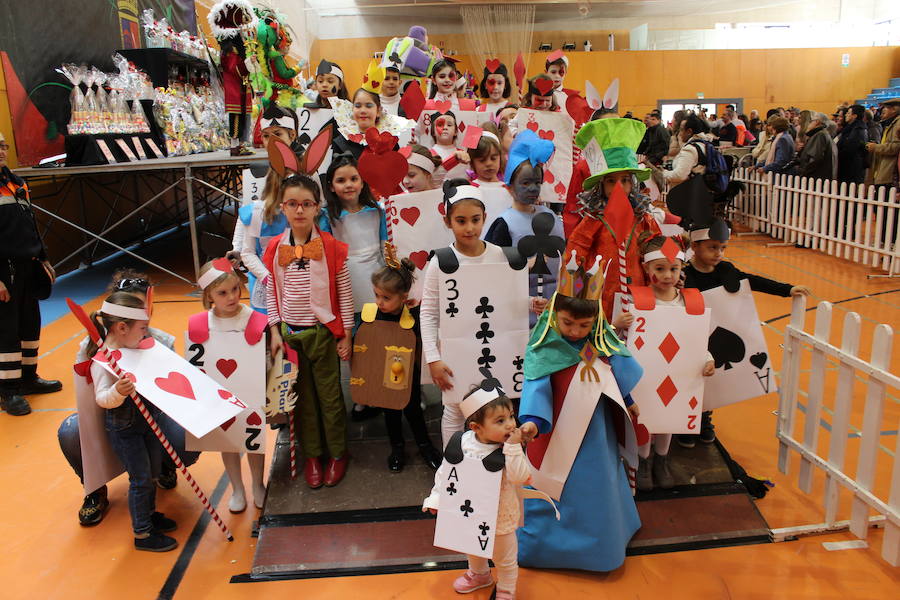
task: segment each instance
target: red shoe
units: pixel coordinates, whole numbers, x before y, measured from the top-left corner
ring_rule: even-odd
[[[322,465],[319,456],[305,459],[304,472],[304,476],[307,484],[310,488],[315,489],[320,488],[323,483]]]
[[[326,467],[325,482],[325,486],[331,487],[337,485],[343,478],[346,472],[347,466],[349,461],[349,457],[346,453],[343,457],[337,459],[333,458],[329,459]]]

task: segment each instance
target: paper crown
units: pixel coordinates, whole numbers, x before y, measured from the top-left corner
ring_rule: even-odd
[[[519,165],[528,160],[533,167],[539,164],[544,164],[549,160],[555,149],[553,142],[541,138],[531,130],[526,128],[519,132],[514,138],[509,151],[504,178],[505,183],[510,184],[512,176]]]
[[[330,62],[324,59],[322,59],[319,64],[316,71],[316,76],[331,74],[337,76],[340,80],[344,81],[344,74],[340,67],[335,63]]]
[[[627,171],[634,173],[642,182],[650,178],[650,169],[638,167],[636,151],[643,137],[646,127],[642,122],[633,119],[619,118],[608,118],[591,121],[582,126],[575,138],[576,145],[583,150],[583,154],[592,175],[585,180],[583,186],[585,190],[592,188],[608,173]]]
[[[534,96],[548,96],[552,94],[554,86],[553,80],[547,75],[542,73],[528,80],[528,93]]]
[[[382,84],[385,77],[385,68],[379,64],[375,59],[372,59],[369,64],[366,73],[363,78],[362,88],[367,91],[374,94],[380,94],[382,88]]]
[[[491,374],[489,369],[482,367],[478,371],[484,376],[484,380],[460,402],[460,409],[465,419],[467,419],[480,409],[489,403],[505,395],[505,394],[498,380]]]
[[[220,277],[226,274],[234,272],[232,263],[226,258],[222,257],[212,261],[210,268],[198,278],[198,286],[204,290]]]
[[[599,269],[604,257],[597,255],[593,264],[587,269],[579,265],[578,258],[574,252],[569,255],[568,261],[561,262],[558,278],[557,293],[561,295],[579,299],[599,301],[601,299],[604,280],[604,273]]]

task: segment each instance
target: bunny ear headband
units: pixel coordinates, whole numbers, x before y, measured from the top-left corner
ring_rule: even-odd
[[[332,126],[328,125],[320,131],[310,143],[304,152],[298,157],[287,143],[276,137],[270,138],[267,148],[270,165],[275,172],[284,177],[290,173],[303,174],[310,174],[315,173],[324,160],[331,146],[332,136]]]

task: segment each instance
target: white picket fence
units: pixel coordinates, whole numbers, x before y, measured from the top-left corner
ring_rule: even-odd
[[[876,190],[874,186],[859,185],[780,174],[760,174],[748,168],[737,168],[732,178],[745,183],[745,190],[736,198],[731,221],[747,226],[754,232],[765,233],[787,244],[796,244],[861,264],[883,270],[887,276],[900,276],[900,199],[895,188]]]
[[[889,325],[881,324],[874,329],[870,363],[859,357],[861,319],[857,313],[848,313],[844,319],[840,349],[830,343],[832,304],[822,301],[816,308],[814,333],[805,332],[806,297],[794,297],[790,323],[786,328],[776,436],[779,442],[778,468],[788,475],[791,451],[796,451],[801,459],[798,485],[806,494],[811,492],[815,475],[821,471],[825,477],[824,507],[825,523],[772,530],[773,539],[779,541],[801,535],[848,529],[860,539],[866,538],[870,523],[883,523],[885,530],[881,551],[882,557],[893,566],[900,566],[900,435],[896,434],[900,423],[884,422],[884,402],[895,400],[887,394],[888,389],[900,390],[900,378],[890,372],[893,332]],[[826,367],[829,362],[838,364],[837,384],[834,388],[833,407],[828,455],[824,457],[818,454],[818,439],[825,400]],[[865,380],[866,388],[857,460],[847,460],[847,443],[851,428],[850,419],[854,402],[854,383]],[[811,370],[807,381],[805,415],[801,441],[794,437],[794,425],[800,397],[801,370],[806,352],[811,352]],[[879,461],[890,466],[891,480],[886,500],[874,491],[876,466]],[[847,521],[837,521],[840,487],[852,492],[851,518]],[[879,447],[883,439],[894,441],[893,455]],[[883,428],[894,429],[894,435],[881,436]],[[847,464],[856,466],[852,476],[844,470]],[[878,514],[870,519],[870,510]]]

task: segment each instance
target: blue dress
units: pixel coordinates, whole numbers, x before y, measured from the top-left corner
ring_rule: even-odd
[[[612,411],[620,410],[613,402],[602,397],[596,406],[557,505],[561,520],[556,520],[553,510],[546,502],[529,499],[524,500],[524,526],[518,530],[519,562],[522,566],[544,568],[563,568],[605,572],[616,569],[624,562],[626,546],[641,524],[626,473],[620,456]],[[576,363],[556,373],[525,380],[520,409],[520,419],[537,423],[541,435],[548,435],[552,430],[554,414],[558,414],[558,405],[554,411],[554,396],[557,403],[562,402],[569,385],[580,384]],[[622,395],[626,396],[640,377],[640,368],[631,356],[613,356],[608,359]],[[584,343],[583,341],[568,344],[577,352]]]
[[[258,221],[260,232],[256,240],[255,253],[261,258],[269,241],[283,232],[287,227],[287,220],[284,214],[279,211],[272,223],[267,223],[261,218],[262,201],[256,201],[243,206],[238,211],[238,216],[244,226],[250,228],[254,220]],[[248,271],[248,290],[251,300],[251,308],[264,314],[267,312],[264,302],[260,305],[252,300],[262,297],[258,294],[254,297],[254,290],[258,279],[252,272]]]

